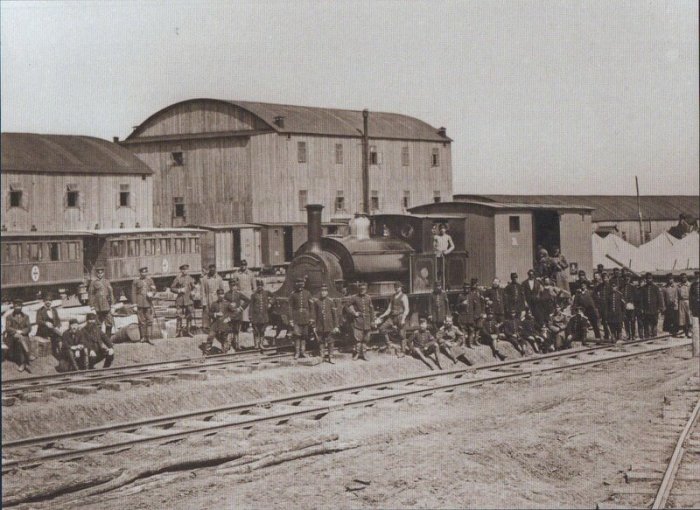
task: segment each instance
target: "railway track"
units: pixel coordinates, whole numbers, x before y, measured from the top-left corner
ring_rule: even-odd
[[[283,425],[306,419],[318,420],[330,413],[346,408],[367,407],[383,401],[398,402],[410,398],[453,392],[459,389],[552,373],[574,370],[645,355],[653,355],[671,349],[690,345],[690,340],[664,337],[627,343],[623,347],[601,346],[547,354],[535,357],[394,379],[325,389],[306,393],[234,404],[226,406],[97,427],[50,435],[26,438],[3,442],[2,472],[34,467],[50,461],[67,461],[95,454],[116,453],[144,444],[173,444],[195,435],[208,436],[226,430],[241,428],[248,429],[263,424]]]
[[[26,401],[32,401],[41,394],[49,390],[60,390],[64,388],[92,389],[96,390],[101,388],[110,387],[110,383],[129,382],[136,384],[156,376],[166,376],[170,374],[183,374],[186,379],[190,373],[193,380],[199,377],[195,374],[203,374],[209,371],[226,370],[233,367],[247,366],[258,368],[261,364],[265,366],[279,364],[282,359],[291,357],[292,353],[279,352],[289,346],[287,345],[273,347],[265,348],[261,351],[242,351],[205,357],[179,359],[170,361],[138,364],[121,367],[37,376],[19,379],[11,379],[3,381],[1,387],[3,399],[9,397],[16,397]]]

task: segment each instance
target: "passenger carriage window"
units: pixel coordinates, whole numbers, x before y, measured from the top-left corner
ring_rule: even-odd
[[[160,255],[162,250],[161,249],[161,239],[157,238],[158,239],[154,239],[154,254],[156,255]]]
[[[170,253],[170,239],[161,239],[161,251],[163,255],[166,255]]]
[[[67,243],[67,255],[69,260],[77,260],[78,258],[78,243],[74,242],[71,242]]]
[[[123,254],[122,241],[111,241],[110,246],[110,256],[112,257],[119,258],[123,257]]]
[[[49,255],[49,259],[52,261],[57,261],[61,260],[60,245],[60,243],[56,242],[49,242],[48,245]]]
[[[144,253],[146,256],[153,255],[154,253],[154,248],[155,240],[153,239],[144,239]]]
[[[195,237],[194,240],[194,253],[200,253],[200,251],[199,238]]]
[[[127,244],[128,248],[128,254],[126,254],[130,257],[135,257],[140,256],[140,247],[139,240],[128,240]]]
[[[28,243],[28,259],[34,261],[38,261],[42,260],[42,247],[41,243]]]

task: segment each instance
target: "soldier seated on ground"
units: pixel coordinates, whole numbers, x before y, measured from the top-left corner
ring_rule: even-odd
[[[17,363],[19,371],[24,371],[31,372],[29,364],[35,358],[30,355],[29,340],[29,333],[31,328],[30,319],[22,310],[23,304],[21,300],[14,300],[12,312],[5,317],[5,328],[3,332],[3,342],[7,346],[8,358]]]
[[[428,329],[428,322],[426,318],[421,318],[419,321],[419,329],[415,331],[411,339],[410,346],[411,351],[416,357],[422,361],[432,370],[434,369],[428,361],[428,357],[432,354],[435,363],[439,369],[442,369],[439,357],[439,352],[440,348],[437,341]]]
[[[234,306],[228,301],[224,299],[225,292],[221,287],[216,290],[217,300],[209,305],[207,309],[210,326],[206,341],[202,349],[204,356],[211,354],[214,339],[217,339],[221,345],[221,352],[225,353],[229,351],[231,347],[231,342],[230,338],[231,330],[229,324],[231,320],[229,315],[234,311]]]
[[[437,331],[436,336],[437,342],[440,349],[444,354],[456,364],[457,360],[451,350],[451,347],[464,345],[465,339],[465,335],[455,326],[454,326],[452,317],[448,315],[445,319],[443,326]]]
[[[500,338],[510,343],[522,355],[526,354],[524,346],[526,342],[522,337],[520,332],[521,328],[521,322],[516,316],[515,311],[510,311],[510,318],[503,323],[501,327],[501,336]]]
[[[62,372],[85,370],[87,367],[89,353],[86,348],[81,342],[78,320],[72,317],[69,321],[69,326],[62,336],[62,354],[57,371]]]
[[[88,369],[94,369],[96,364],[104,360],[103,368],[109,368],[114,360],[114,349],[110,338],[102,331],[100,323],[97,320],[97,315],[91,312],[86,315],[87,323],[79,332],[79,343],[83,345],[87,349],[88,357]]]
[[[51,350],[53,357],[60,361],[62,356],[61,339],[62,334],[60,330],[61,322],[57,310],[52,307],[52,297],[47,293],[44,297],[44,306],[38,310],[36,315],[37,329],[36,336],[49,339],[51,344]]]
[[[542,351],[542,346],[544,343],[544,339],[541,334],[542,332],[542,327],[538,327],[531,312],[527,310],[525,317],[521,322],[520,329],[520,335],[522,339],[529,343],[534,352],[539,353]]]
[[[493,356],[503,361],[505,357],[497,348],[497,342],[501,336],[500,332],[501,324],[496,321],[494,317],[494,314],[489,311],[486,318],[481,327],[478,333],[478,339],[480,344],[487,345],[491,348]],[[471,345],[467,346],[471,348]]]
[[[546,323],[547,332],[546,339],[546,349],[542,352],[548,352],[563,349],[565,342],[565,331],[568,321],[567,316],[563,314],[561,308],[557,305],[548,319]]]
[[[588,319],[584,316],[582,307],[573,307],[574,314],[567,324],[565,331],[565,343],[561,348],[570,348],[573,341],[581,342],[583,346],[587,346],[587,337],[589,325],[590,325]]]

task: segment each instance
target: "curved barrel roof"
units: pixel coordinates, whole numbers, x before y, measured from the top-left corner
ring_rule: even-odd
[[[114,143],[94,137],[73,135],[52,135],[29,133],[1,133],[1,155],[0,166],[3,172],[65,174],[100,174],[109,175],[113,174],[152,175],[152,170],[128,150]]]

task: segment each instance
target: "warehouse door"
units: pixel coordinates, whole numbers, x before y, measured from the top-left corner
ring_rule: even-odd
[[[533,223],[535,246],[532,247],[535,251],[534,255],[536,256],[536,252],[537,246],[543,246],[551,256],[555,247],[560,247],[560,218],[558,212],[554,211],[533,211]]]
[[[292,226],[283,227],[284,249],[284,258],[285,262],[291,262],[294,256],[293,230]]]

